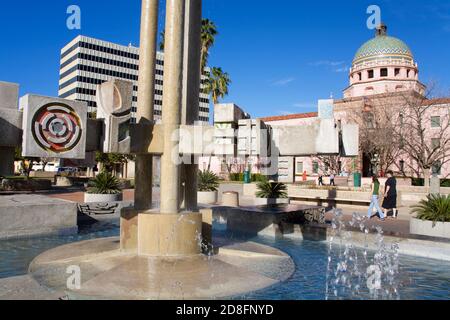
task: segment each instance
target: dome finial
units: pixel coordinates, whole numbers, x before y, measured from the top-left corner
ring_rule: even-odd
[[[382,22],[382,23],[379,24],[376,28],[376,36],[383,36],[387,35],[387,25]]]

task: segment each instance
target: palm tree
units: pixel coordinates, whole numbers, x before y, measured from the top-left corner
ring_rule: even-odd
[[[206,67],[209,56],[209,52],[212,46],[214,45],[215,41],[215,37],[216,37],[218,33],[216,25],[211,20],[207,19],[203,19],[202,21],[201,36],[201,70],[203,71]]]
[[[220,68],[214,66],[210,71],[207,78],[204,89],[204,93],[211,95],[214,105],[218,103],[220,98],[225,97],[228,93],[231,82],[229,75]],[[213,157],[209,156],[208,171],[210,171],[211,167],[211,161]]]
[[[164,52],[165,46],[165,30],[163,30],[162,32],[161,30],[160,36],[161,40],[160,38],[159,49],[160,51]]]
[[[201,70],[204,70],[207,64],[210,49],[214,45],[215,39],[218,33],[216,25],[212,21],[208,19],[202,19],[201,36]],[[164,52],[165,46],[165,29],[160,33],[160,37],[159,50]]]
[[[211,95],[214,104],[218,103],[220,99],[228,95],[229,89],[229,85],[231,84],[231,80],[228,74],[221,69],[222,68],[214,67],[211,70],[207,80],[205,84],[204,92]]]

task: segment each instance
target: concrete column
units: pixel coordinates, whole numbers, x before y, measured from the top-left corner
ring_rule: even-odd
[[[140,48],[139,53],[140,57],[139,66],[138,99],[137,122],[143,124],[153,124],[155,80],[156,58],[157,35],[158,27],[158,16],[159,0],[142,0],[141,22],[140,41]],[[151,155],[143,154],[138,154],[136,158],[135,173],[135,209],[140,210],[147,210],[152,208],[152,187],[153,175],[152,168],[153,164]]]
[[[15,148],[13,147],[0,147],[0,176],[13,176],[14,174],[14,166]]]
[[[152,190],[153,172],[152,168],[153,164],[153,159],[152,155],[146,155],[142,154],[136,156],[135,170],[135,209],[139,211],[143,211],[148,210],[152,208]]]
[[[186,0],[186,15],[184,39],[183,86],[182,113],[182,124],[189,125],[194,125],[199,119],[199,100],[201,76],[201,35],[202,13],[202,0]],[[185,188],[181,191],[183,195],[185,210],[195,212],[198,208],[197,192],[198,158],[192,156],[191,164],[182,164],[182,175],[181,173]]]
[[[182,123],[188,125],[193,125],[199,118],[199,100],[201,76],[200,71],[201,65],[200,61],[201,57],[201,35],[202,13],[202,0],[186,0],[186,13],[184,38],[183,77]]]
[[[161,214],[177,214],[180,210],[180,165],[175,163],[175,158],[179,156],[179,146],[177,141],[174,141],[173,136],[179,128],[181,121],[182,91],[183,79],[183,44],[184,40],[185,0],[167,0],[166,15],[165,61],[163,106],[162,121],[164,128],[164,144],[163,155],[161,159]]]

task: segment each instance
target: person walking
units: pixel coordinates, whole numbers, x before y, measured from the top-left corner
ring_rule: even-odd
[[[323,174],[319,175],[318,184],[319,186],[323,186],[324,185],[323,180],[323,175],[321,175]]]
[[[331,173],[330,178],[330,186],[335,186],[335,174],[333,173]]]
[[[388,212],[392,210],[393,210],[393,214],[392,218],[397,219],[398,215],[397,204],[397,182],[394,176],[393,171],[389,170],[387,173],[388,180],[386,182],[384,197],[384,200],[382,206],[383,207],[385,216],[388,217]]]
[[[375,174],[372,178],[371,197],[371,203],[368,212],[368,218],[370,219],[374,217],[373,212],[374,207],[377,211],[380,219],[383,221],[385,220],[385,216],[379,204],[379,199],[380,183],[377,176]]]

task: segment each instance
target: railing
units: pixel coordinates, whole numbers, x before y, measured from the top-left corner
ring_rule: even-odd
[[[408,61],[403,59],[400,60],[396,59],[388,59],[384,60],[378,60],[371,62],[366,62],[362,64],[357,64],[353,67],[351,69],[351,73],[368,68],[387,65],[390,66],[398,66],[413,67],[417,68],[418,64],[412,61]]]

